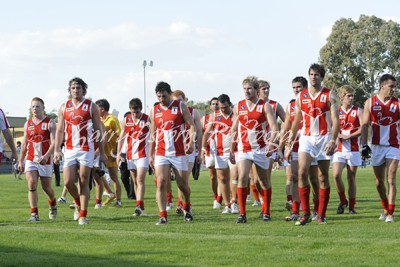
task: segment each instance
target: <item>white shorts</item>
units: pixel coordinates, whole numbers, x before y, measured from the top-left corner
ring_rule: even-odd
[[[26,160],[25,165],[25,172],[32,171],[38,171],[40,177],[52,177],[53,168],[53,164],[50,164],[42,165],[29,160]]]
[[[400,160],[400,149],[390,146],[375,145],[371,145],[372,154],[371,159],[371,165],[374,166],[379,166],[385,163],[387,159],[391,159]]]
[[[350,152],[336,152],[333,156],[332,163],[344,163],[350,166],[361,166],[362,164],[361,153],[359,152],[354,152],[348,151]]]
[[[143,158],[128,160],[127,161],[127,168],[130,170],[137,170],[139,168],[143,168],[148,169],[149,165],[149,162],[148,157],[143,157]]]
[[[100,167],[100,157],[99,156],[95,156],[93,163],[93,167],[98,167],[96,168]]]
[[[245,160],[249,160],[253,162],[256,165],[262,168],[263,169],[268,169],[269,167],[269,163],[270,159],[266,156],[266,149],[264,148],[256,152],[238,152],[237,155],[237,162]]]
[[[330,160],[332,156],[327,156],[324,151],[325,148],[328,143],[331,139],[331,134],[326,134],[328,135],[313,136],[309,136],[301,135],[299,141],[299,146],[298,153],[304,152],[310,155],[318,161],[323,160]]]
[[[298,161],[298,152],[292,152],[292,160],[294,161]],[[312,163],[311,161],[311,166],[317,166],[318,164],[318,162],[316,158],[313,158]]]
[[[71,150],[70,150],[65,150],[64,155],[64,159],[63,164],[64,168],[69,167],[73,165],[79,164],[87,167],[92,168],[94,164],[94,151]]]
[[[205,163],[207,168],[210,168],[215,166],[215,156],[213,155],[209,155],[211,156],[205,156]]]
[[[230,161],[229,156],[215,156],[215,169],[225,169],[229,168],[230,164],[229,166]]]
[[[188,162],[189,163],[193,163],[195,162],[195,158],[196,154],[194,151],[193,153],[189,154],[186,155]]]
[[[162,165],[172,165],[175,169],[183,171],[188,171],[188,163],[187,156],[179,156],[175,157],[169,156],[157,156],[156,154],[155,159],[155,164],[154,162],[155,167]]]
[[[273,161],[275,161],[277,157],[277,152],[273,152],[273,153],[269,158]]]

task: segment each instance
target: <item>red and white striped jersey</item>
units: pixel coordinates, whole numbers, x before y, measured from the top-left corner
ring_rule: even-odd
[[[46,117],[37,124],[31,118],[27,122],[25,131],[27,144],[27,149],[26,160],[34,161],[38,163],[40,157],[46,154],[50,147],[51,141],[50,136],[50,132],[49,127],[51,119],[48,117]],[[51,158],[50,156],[46,164],[51,164]]]
[[[5,115],[5,114],[1,108],[0,111],[0,131],[6,130],[6,129],[10,128],[10,125]],[[2,138],[0,138],[0,154],[3,150],[2,145]],[[1,156],[0,158],[1,160]]]
[[[287,107],[289,110],[291,126],[293,124],[295,116],[296,100],[294,99],[292,99]],[[292,152],[298,152],[299,144],[299,139],[301,132],[301,130],[300,130],[296,133],[296,137],[293,143],[292,148]],[[303,127],[303,121],[301,120],[299,124],[299,129],[300,129]]]
[[[357,131],[361,127],[360,123],[359,114],[360,108],[356,107],[357,106],[353,106],[346,111],[340,106],[338,110],[340,126],[340,133],[343,135],[349,135]],[[360,137],[355,137],[345,140],[339,138],[338,152],[357,152],[361,150],[359,146],[360,142]]]
[[[240,101],[237,105],[238,119],[239,123],[238,134],[238,151],[243,152],[255,152],[260,149],[266,147],[267,129],[267,119],[265,115],[265,105],[267,104],[264,100],[258,99],[258,100],[251,109],[247,106],[247,102],[245,99]]]
[[[149,153],[149,116],[143,113],[142,113],[141,117],[135,121],[132,114],[127,115],[124,120],[125,122],[125,129],[127,149],[127,159],[131,160],[148,157]]]
[[[299,98],[302,112],[303,122],[302,134],[308,136],[312,136],[325,135],[331,133],[332,124],[331,120],[330,103],[331,90],[327,88],[324,88],[313,97],[311,95],[308,88],[303,90],[300,94]]]
[[[157,104],[153,109],[154,119],[157,130],[156,131],[156,155],[161,156],[181,156],[185,155],[185,122],[183,118],[181,106],[181,101],[177,100],[173,100],[168,107],[164,107],[160,104]]]
[[[372,128],[372,144],[390,146],[400,148],[400,141],[399,118],[400,114],[399,111],[399,98],[391,97],[388,101],[384,102],[377,95],[370,98],[370,117]]]
[[[73,150],[94,151],[93,129],[92,114],[91,110],[92,108],[92,101],[88,99],[84,99],[77,107],[70,99],[65,104],[64,110],[65,130],[65,148],[68,150]]]
[[[214,138],[216,146],[216,155],[219,156],[229,156],[230,154],[230,149],[231,137],[230,132],[232,127],[233,121],[233,112],[226,116],[219,110],[218,110],[214,112],[214,119],[213,123],[214,133]]]

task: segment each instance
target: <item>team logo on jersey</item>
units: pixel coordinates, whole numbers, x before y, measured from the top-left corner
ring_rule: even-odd
[[[375,101],[375,104],[373,105],[379,106],[379,101]]]
[[[155,114],[156,119],[158,117],[162,117],[163,114],[162,113],[159,113]]]
[[[161,109],[158,107],[156,111],[157,113],[161,112]]]
[[[397,112],[396,111],[396,104],[393,104],[393,102],[390,106],[390,107],[389,111],[393,113]]]
[[[34,130],[34,126],[30,126],[29,125],[28,130]]]
[[[241,105],[241,110],[245,110],[246,108],[246,106],[245,105]]]
[[[258,112],[262,112],[262,105],[257,105],[256,111]]]
[[[303,99],[302,102],[302,104],[308,104],[312,101],[309,99]],[[293,108],[294,110],[294,107]]]
[[[352,110],[351,114],[350,115],[350,116],[355,117],[356,117],[356,110]]]
[[[67,107],[66,110],[67,112],[75,110],[74,109],[74,107]]]
[[[248,111],[239,111],[239,115],[247,115]]]
[[[87,111],[88,109],[88,104],[84,104],[82,108],[83,111]]]
[[[217,116],[217,120],[220,121],[222,121],[222,117],[221,116]]]
[[[67,106],[70,107],[72,107],[72,102],[69,102]]]
[[[139,124],[139,127],[142,128],[145,126],[145,121],[141,120]]]
[[[33,122],[31,120],[29,125],[32,126],[33,124]]]
[[[42,130],[47,130],[47,124],[43,123],[42,126]]]
[[[134,126],[134,123],[130,122],[131,123],[127,123],[126,126]]]
[[[379,110],[383,109],[382,108],[381,106],[373,106],[372,108],[374,111]]]
[[[339,115],[342,115],[343,113],[342,109],[339,113]]]
[[[304,95],[304,98],[307,98],[308,96],[308,94],[306,92]]]
[[[178,112],[178,107],[172,107],[172,109],[171,114],[175,114],[175,116]]]
[[[294,105],[290,108],[293,110],[295,110],[295,105]]]
[[[320,102],[322,103],[326,103],[326,95],[321,95]]]
[[[339,115],[339,119],[345,119],[347,117],[344,115]]]

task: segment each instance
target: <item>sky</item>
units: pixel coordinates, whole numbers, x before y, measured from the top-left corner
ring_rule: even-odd
[[[253,75],[271,83],[270,98],[278,101],[285,107],[292,97],[291,80],[296,76],[307,76],[309,65],[319,60],[319,51],[324,45],[334,23],[341,18],[358,18],[361,14],[399,21],[400,1],[388,1],[384,4],[369,0],[361,1],[318,1],[206,0],[157,0],[153,1],[119,0],[112,1],[98,0],[73,0],[63,1],[45,0],[0,1],[0,106],[10,116],[27,117],[31,99],[38,96],[44,100],[47,113],[58,109],[68,96],[68,81],[74,77],[81,77],[88,85],[87,96],[94,100],[105,98],[111,103],[111,110],[119,110],[119,119],[129,108],[129,100],[136,97],[143,101],[145,91],[147,111],[156,100],[154,88],[159,81],[168,82],[173,89],[183,90],[188,98],[196,102],[204,102],[223,93],[228,94],[234,104],[243,98],[242,81],[246,76]],[[146,86],[144,91],[144,75],[143,60],[154,61],[154,66],[145,68]]]

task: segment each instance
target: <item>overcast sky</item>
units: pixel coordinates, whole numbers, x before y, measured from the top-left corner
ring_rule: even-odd
[[[0,107],[11,116],[27,116],[31,98],[37,96],[43,98],[48,112],[59,107],[67,98],[68,81],[75,76],[81,77],[89,86],[87,96],[94,100],[105,98],[110,102],[111,108],[120,111],[119,119],[127,109],[130,98],[139,97],[143,102],[144,86],[142,60],[154,60],[154,66],[146,68],[147,105],[151,106],[156,100],[154,90],[156,83],[161,80],[170,83],[173,89],[182,89],[189,99],[200,103],[223,93],[228,94],[235,103],[243,98],[241,81],[249,74],[271,82],[271,97],[285,106],[292,97],[291,82],[293,77],[301,75],[307,77],[307,71],[310,64],[318,61],[320,48],[324,45],[334,22],[341,18],[358,18],[361,14],[374,15],[399,22],[400,1],[386,1],[384,5],[374,1],[312,1],[200,0],[196,1],[186,0],[131,1],[80,0],[56,1],[52,0],[0,1],[1,6],[0,25]]]

